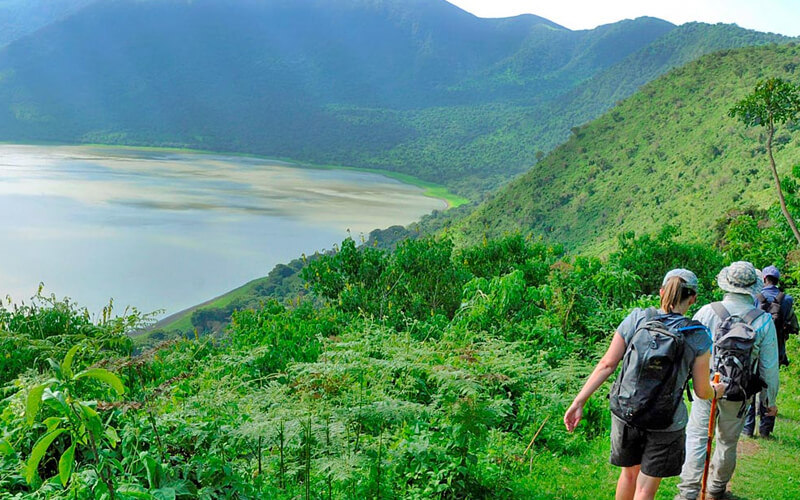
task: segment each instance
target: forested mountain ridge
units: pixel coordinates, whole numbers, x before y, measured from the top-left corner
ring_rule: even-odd
[[[719,32],[721,28],[702,24],[678,27],[652,17],[623,21],[591,30],[572,31],[532,14],[505,19],[479,19],[442,0],[329,2],[318,0],[158,1],[109,0],[93,4],[0,50],[0,141],[84,142],[181,147],[252,153],[303,161],[388,169],[443,183],[463,194],[478,196],[533,165],[539,151],[547,151],[562,141],[569,130],[635,90],[641,80],[630,79],[596,78],[622,64],[629,74],[653,76],[695,54],[730,46],[786,40],[778,35],[760,34],[727,25],[711,47],[703,33]],[[664,53],[681,55],[655,64],[643,55],[660,47]],[[589,108],[580,96],[598,95]],[[678,34],[689,29],[698,33],[694,38]]]
[[[573,130],[573,136],[525,174],[508,185],[456,226],[454,233],[470,241],[516,231],[529,232],[579,248],[608,249],[614,245],[614,237],[622,231],[651,232],[665,224],[677,225],[688,236],[695,235],[709,242],[716,220],[729,209],[752,206],[766,209],[774,200],[774,185],[769,173],[763,130],[746,128],[728,115],[728,110],[764,77],[780,77],[796,83],[800,80],[800,46],[790,44],[728,50],[703,57],[644,86],[640,91],[588,125]],[[800,162],[800,138],[795,125],[778,130],[775,140],[776,159],[783,174]]]
[[[41,28],[59,20],[89,4],[97,0],[0,0],[0,47],[12,41],[34,32]]]
[[[564,123],[557,129],[563,134],[555,145],[566,140],[569,136],[565,133],[572,124],[584,124],[612,108],[615,104],[631,95],[643,85],[665,73],[668,69],[682,66],[707,54],[729,48],[752,46],[763,44],[763,33],[741,29],[734,25],[719,24],[711,25],[703,23],[687,23],[668,33],[643,49],[630,55],[620,62],[597,74],[590,80],[560,98],[550,105],[550,113],[561,117]]]

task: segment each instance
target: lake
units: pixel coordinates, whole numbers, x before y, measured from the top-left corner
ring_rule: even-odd
[[[275,264],[331,247],[349,235],[358,238],[374,229],[412,222],[428,212],[446,207],[443,200],[423,196],[421,189],[380,175],[350,170],[304,168],[269,160],[235,156],[101,147],[0,145],[0,297],[10,295],[15,302],[33,297],[40,282],[45,284],[44,293],[67,296],[96,314],[112,297],[118,313],[128,304],[144,311],[163,309],[168,315],[219,295],[268,273]]]

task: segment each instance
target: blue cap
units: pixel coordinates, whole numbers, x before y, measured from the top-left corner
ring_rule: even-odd
[[[768,266],[762,270],[762,277],[765,277],[770,276],[775,278],[779,280],[780,278],[780,273],[778,269],[778,268],[773,265],[769,265],[771,266]]]

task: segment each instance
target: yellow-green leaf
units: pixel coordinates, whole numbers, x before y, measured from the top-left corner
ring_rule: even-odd
[[[73,442],[71,446],[61,456],[58,463],[59,475],[60,480],[63,486],[66,487],[72,472],[74,463],[75,443]]]
[[[65,420],[61,417],[49,417],[42,422],[47,428],[46,432],[50,432],[60,426],[60,424]]]
[[[120,395],[124,393],[125,389],[123,384],[117,376],[108,370],[100,368],[92,368],[82,371],[74,376],[75,380],[88,377],[101,381],[109,385]]]
[[[33,424],[40,408],[43,393],[47,386],[45,385],[40,385],[32,388],[28,395],[25,414],[27,423],[30,427]]]
[[[117,492],[127,497],[132,497],[136,499],[151,500],[155,497],[152,495],[139,485],[128,484],[124,484],[117,487]]]
[[[99,439],[103,434],[103,424],[97,412],[92,408],[81,402],[78,405],[83,415],[83,422],[87,428],[91,431],[94,436]]]
[[[78,405],[84,416],[86,420],[96,419],[100,421],[97,411],[93,408],[86,402],[79,402]]]
[[[57,429],[44,435],[35,443],[27,463],[25,477],[27,482],[31,484],[35,476],[40,462],[49,447],[54,440],[66,430],[63,429]]]
[[[118,433],[114,427],[108,426],[105,430],[105,436],[112,448],[115,448],[117,444],[120,440]]]
[[[14,453],[14,450],[10,443],[9,443],[7,439],[3,439],[1,440],[0,441],[0,455],[10,455]]]
[[[77,344],[71,348],[66,355],[61,365],[61,369],[64,377],[68,379],[72,377],[72,366],[73,360],[77,352],[80,347],[80,344]]]

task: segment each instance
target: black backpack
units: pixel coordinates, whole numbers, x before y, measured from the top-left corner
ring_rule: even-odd
[[[674,414],[680,402],[688,380],[678,380],[678,374],[683,358],[685,346],[685,336],[690,330],[705,329],[700,323],[687,319],[680,326],[669,328],[664,323],[665,316],[659,315],[655,308],[647,308],[644,321],[636,330],[628,343],[622,362],[621,372],[612,386],[610,397],[610,409],[618,417],[633,427],[656,430],[668,428],[672,423]]]
[[[756,297],[758,301],[760,309],[771,314],[774,323],[776,328],[776,333],[780,339],[784,333],[784,323],[781,319],[781,306],[785,297],[785,293],[781,291],[772,302],[769,302],[763,294],[759,293]]]
[[[756,333],[751,324],[764,312],[758,308],[752,308],[745,316],[733,315],[719,302],[711,304],[713,310],[719,318],[720,322],[713,335],[713,350],[712,371],[719,372],[721,376],[721,382],[727,383],[727,389],[723,397],[731,401],[742,401],[744,406],[746,401],[766,386],[757,374],[758,359],[752,359]]]

